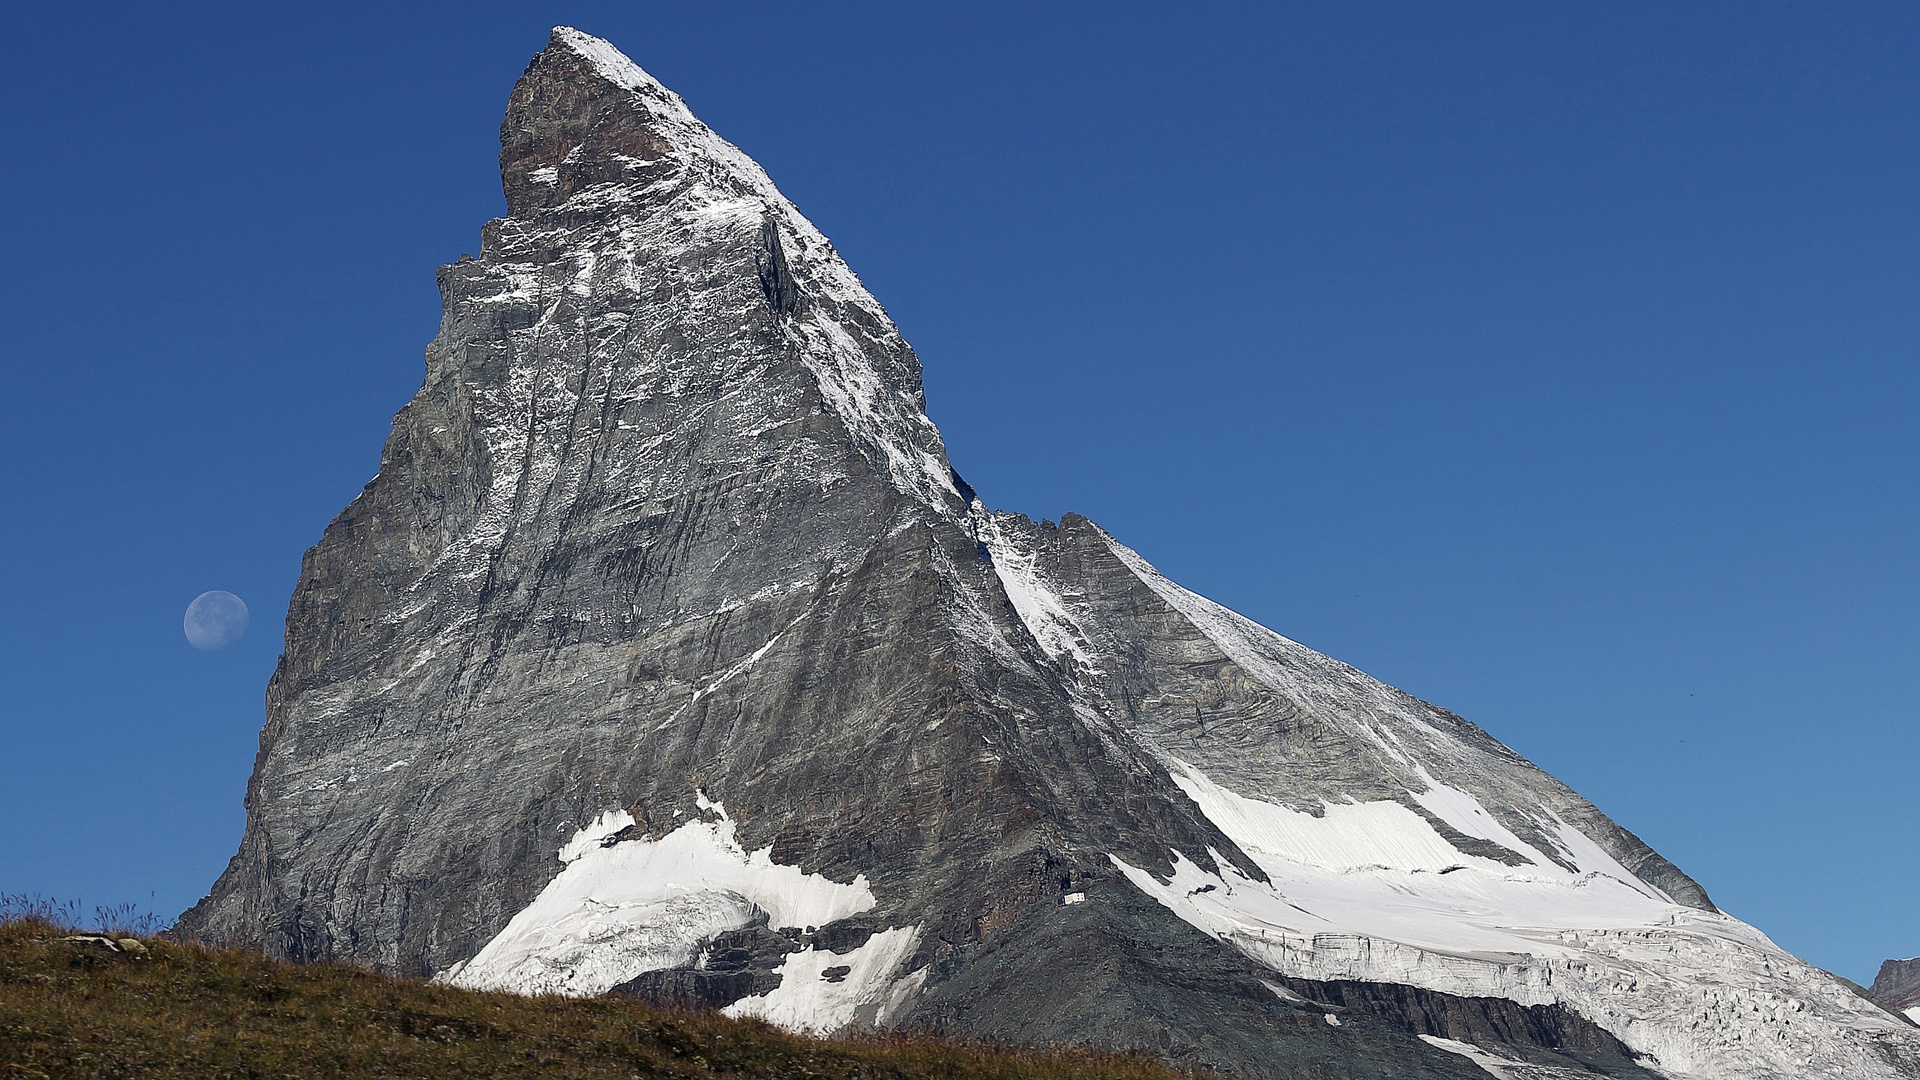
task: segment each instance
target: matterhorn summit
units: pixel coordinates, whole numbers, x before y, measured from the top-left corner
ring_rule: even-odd
[[[507,217],[486,223],[479,255],[439,270],[444,313],[419,392],[397,416],[378,473],[305,556],[267,706],[241,850],[180,931],[297,960],[341,959],[466,987],[580,995],[630,993],[703,1003],[801,1030],[904,1026],[1016,1042],[1094,1042],[1239,1076],[1838,1078],[1920,1077],[1920,1030],[1715,909],[1701,887],[1585,800],[1474,726],[1180,588],[1097,524],[1071,514],[1057,524],[994,511],[955,473],[924,407],[918,358],[835,250],[753,163],[608,42],[561,27],[513,88],[500,136]]]

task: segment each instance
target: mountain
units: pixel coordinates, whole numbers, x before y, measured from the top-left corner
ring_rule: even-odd
[[[1180,588],[1096,524],[1071,514],[1056,524],[991,510],[954,471],[924,405],[918,358],[831,245],[746,157],[606,41],[561,27],[513,88],[500,138],[507,216],[484,225],[480,255],[440,269],[444,314],[419,393],[397,416],[377,475],[305,556],[267,706],[240,851],[179,932],[296,960],[342,959],[474,988],[692,999],[794,1028],[910,1025],[1011,1042],[1095,1042],[1248,1076],[1920,1077],[1915,1029],[1714,907],[1700,886],[1588,802],[1477,728]]]
[[[1898,1012],[1920,1024],[1920,957],[1905,959],[1891,959],[1884,962],[1868,992],[1870,997],[1890,1011]]]

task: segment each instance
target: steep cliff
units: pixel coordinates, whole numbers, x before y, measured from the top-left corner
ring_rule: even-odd
[[[398,415],[377,476],[306,555],[272,684],[240,852],[180,930],[301,960],[337,957],[481,988],[690,997],[801,1029],[917,1023],[1001,1039],[1095,1041],[1248,1075],[1475,1076],[1506,1067],[1711,1077],[1920,1075],[1912,1029],[1714,909],[1699,886],[1591,805],[1477,728],[1182,590],[1088,520],[1041,523],[991,511],[954,472],[924,406],[917,357],[830,245],[746,158],[607,42],[562,27],[513,88],[500,140],[508,216],[485,225],[480,256],[440,270],[444,315],[419,394]]]
[[[1889,959],[1882,964],[1868,993],[1877,1002],[1889,1010],[1898,1012],[1920,1023],[1920,958]]]

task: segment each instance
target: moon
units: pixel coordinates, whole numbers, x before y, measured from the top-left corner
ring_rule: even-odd
[[[249,623],[249,609],[237,595],[221,590],[204,592],[194,599],[186,610],[183,622],[185,635],[192,646],[203,651],[214,651],[224,648],[243,635]]]

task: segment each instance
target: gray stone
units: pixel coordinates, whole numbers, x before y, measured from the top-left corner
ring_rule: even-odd
[[[1920,958],[1887,960],[1883,963],[1867,993],[1874,1000],[1891,1011],[1904,1014],[1905,1010],[1920,1006]]]

